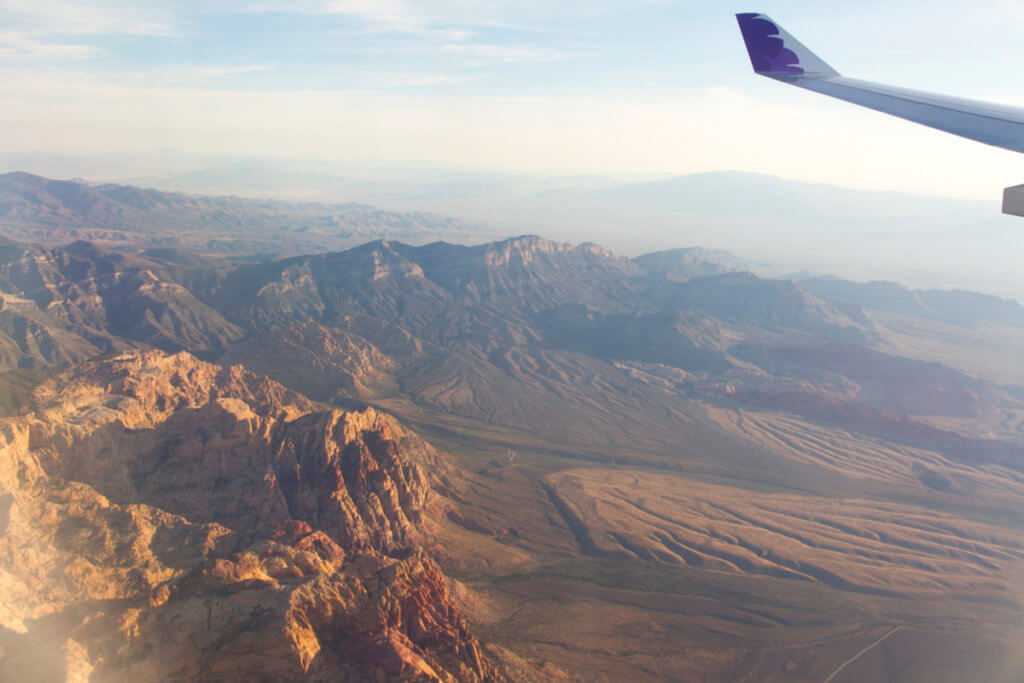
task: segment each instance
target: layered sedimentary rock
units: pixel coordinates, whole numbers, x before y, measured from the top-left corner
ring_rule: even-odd
[[[352,413],[330,410],[238,367],[228,369],[198,361],[190,355],[134,350],[103,361],[80,365],[37,388],[27,409],[0,425],[0,678],[98,680],[183,679],[361,679],[377,677],[434,680],[471,680],[496,675],[465,623],[436,564],[415,546],[432,505],[440,504],[431,484],[449,469],[441,455],[389,417],[370,409]]]

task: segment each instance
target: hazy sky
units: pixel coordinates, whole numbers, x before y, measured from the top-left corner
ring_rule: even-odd
[[[680,173],[734,168],[854,187],[896,189],[974,198],[996,198],[1005,185],[1024,183],[1024,156],[973,143],[753,76],[732,15],[733,11],[766,11],[843,74],[962,96],[1024,104],[1024,48],[1020,41],[1024,2],[948,0],[835,3],[784,0],[732,7],[717,1],[605,0],[377,0],[89,2],[81,0],[0,0],[0,168],[35,154],[153,156],[153,176],[167,152],[202,158],[239,156],[415,162],[545,173]]]

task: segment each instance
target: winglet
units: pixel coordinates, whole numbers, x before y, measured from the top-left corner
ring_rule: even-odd
[[[762,75],[783,80],[804,76],[818,78],[827,78],[840,75],[838,73],[779,26],[766,15],[757,13],[739,13],[736,17],[755,72]]]

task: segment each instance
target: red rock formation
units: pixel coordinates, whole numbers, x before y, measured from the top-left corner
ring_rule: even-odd
[[[0,424],[0,679],[62,677],[84,680],[229,679],[337,679],[477,680],[498,675],[467,627],[438,567],[415,546],[428,502],[435,498],[427,471],[448,468],[439,454],[392,419],[371,409],[353,413],[325,409],[275,383],[237,368],[223,369],[181,354],[139,351],[80,366],[38,388],[30,411]]]

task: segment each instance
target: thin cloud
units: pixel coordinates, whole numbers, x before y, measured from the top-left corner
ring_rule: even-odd
[[[102,49],[88,45],[70,44],[42,41],[29,34],[14,32],[0,33],[0,58],[68,59],[86,59],[95,57],[103,53]]]
[[[171,11],[158,5],[140,6],[136,3],[110,2],[102,4],[70,0],[0,0],[0,20],[6,19],[6,23],[17,22],[35,34],[94,35],[172,35],[174,31]]]
[[[554,49],[535,46],[515,46],[492,44],[446,44],[440,49],[443,54],[470,58],[473,63],[478,64],[505,63],[538,63],[556,61],[581,56],[580,52],[568,52]]]
[[[382,88],[386,89],[395,88],[412,88],[460,85],[466,83],[467,79],[459,78],[443,73],[433,73],[429,72],[419,73],[397,72],[375,72],[364,74],[358,83],[349,84],[350,87]]]
[[[178,89],[185,91],[194,88],[213,90],[231,86],[231,81],[234,77],[273,70],[274,66],[265,64],[250,64],[246,65],[173,65],[163,68],[129,72],[119,72],[116,83],[133,88],[159,88]],[[94,86],[104,82],[112,84],[116,82],[108,78],[106,81],[92,81]]]
[[[237,65],[219,66],[213,65],[194,67],[183,72],[200,80],[215,80],[236,75],[261,71],[265,71],[271,68],[270,66],[261,64],[255,64],[251,65]]]
[[[419,40],[432,40],[444,42],[463,42],[473,37],[478,32],[467,28],[443,27],[433,27],[423,24],[393,24],[374,23],[365,25],[358,29],[360,33],[372,35],[376,34],[395,33],[406,35]]]
[[[432,22],[430,17],[422,14],[411,5],[401,0],[334,0],[326,5],[325,10],[330,13],[351,17],[377,28],[406,32],[416,32],[429,28]]]
[[[1000,0],[1000,1],[988,4],[970,5],[964,5],[963,10],[966,14],[967,21],[976,26],[984,28],[1012,26],[1019,26],[1024,20],[1024,8],[1018,0]]]
[[[475,3],[462,0],[440,0],[430,3],[416,3],[405,0],[330,0],[324,3],[301,3],[299,11],[292,6],[291,11],[320,12],[348,17],[364,24],[363,29],[368,32],[395,32],[459,42],[469,39],[483,29],[501,29],[532,33],[552,33],[565,34],[576,33],[574,29],[534,26],[514,19],[524,8],[521,2],[496,1]],[[266,3],[259,6],[267,9]]]

